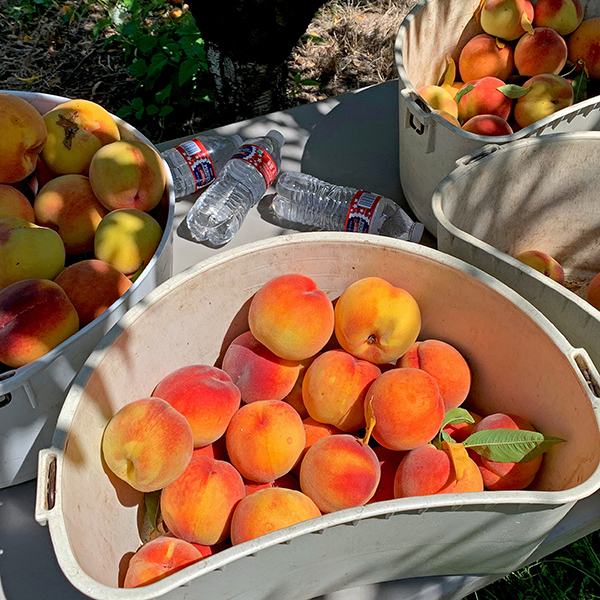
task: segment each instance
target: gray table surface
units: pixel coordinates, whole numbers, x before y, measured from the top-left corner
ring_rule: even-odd
[[[373,191],[393,199],[409,210],[402,194],[398,171],[398,83],[393,81],[335,98],[215,129],[219,133],[238,133],[245,139],[266,133],[274,127],[284,134],[286,141],[283,149],[281,170],[306,172],[331,182]],[[34,519],[35,481],[0,490],[0,600],[84,600],[88,597],[73,588],[58,566],[47,529],[37,524]],[[416,578],[345,589],[324,596],[320,600],[457,600],[497,579],[498,575],[478,575]],[[197,194],[182,199],[176,204],[173,249],[175,274],[214,254],[254,241],[293,232],[274,218],[268,210],[271,189],[264,198],[249,214],[235,238],[223,248],[216,249],[191,242],[184,219]],[[600,528],[600,492],[578,502],[529,560],[534,561]],[[179,139],[157,145],[161,151],[172,147]],[[427,234],[422,243],[433,246],[436,242]]]

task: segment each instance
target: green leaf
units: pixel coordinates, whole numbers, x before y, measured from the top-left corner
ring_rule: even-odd
[[[473,85],[467,85],[462,89],[458,92],[455,98],[456,103],[458,104],[462,97],[467,93],[471,91],[474,87]]]
[[[316,35],[310,34],[304,34],[301,39],[304,43],[309,41],[315,44],[320,45],[325,44],[325,40],[322,38]]]
[[[148,69],[146,62],[142,59],[137,59],[129,66],[128,70],[132,76],[139,79],[145,77],[147,73]]]
[[[145,54],[149,54],[157,45],[157,40],[155,36],[149,35],[144,35],[139,37],[137,41],[137,46],[141,52]]]
[[[172,112],[173,112],[174,108],[171,106],[164,106],[160,109],[159,116],[162,117],[166,116]]]
[[[317,81],[313,79],[308,78],[306,79],[301,80],[301,85],[305,85],[316,86],[322,85]]]
[[[497,88],[497,90],[503,93],[507,97],[513,99],[519,98],[524,96],[531,90],[531,86],[524,87],[514,84],[507,84]]]
[[[574,92],[574,104],[585,100],[585,96],[587,88],[588,82],[588,77],[585,69],[582,69],[580,73],[575,77],[572,83],[573,88]]]
[[[166,87],[161,90],[157,92],[155,97],[156,101],[160,104],[164,104],[169,98],[171,93],[172,87],[169,83]]]
[[[179,67],[178,80],[179,86],[183,87],[184,84],[192,79],[199,69],[199,65],[198,61],[194,58],[183,61]]]
[[[447,432],[442,429],[440,432],[440,434],[441,440],[450,443],[454,443],[455,441]]]
[[[159,107],[154,104],[149,104],[146,109],[146,113],[151,116],[159,113]]]
[[[469,412],[465,409],[458,407],[449,410],[445,413],[441,428],[442,429],[448,425],[455,424],[465,423],[469,423],[474,424],[475,422],[473,418]]]
[[[138,97],[135,97],[131,102],[131,107],[135,110],[143,109],[144,103],[142,99]]]
[[[462,443],[467,448],[471,448],[486,459],[498,462],[527,462],[535,458],[557,443],[566,442],[563,439],[549,436],[533,431],[498,428],[494,429],[475,432]]]
[[[159,532],[157,527],[158,525],[158,520],[160,504],[160,490],[148,493],[145,493],[144,498],[145,510],[151,525],[156,532]]]
[[[152,56],[152,57],[148,71],[148,76],[153,76],[159,73],[168,63],[168,57],[163,54],[156,54]]]

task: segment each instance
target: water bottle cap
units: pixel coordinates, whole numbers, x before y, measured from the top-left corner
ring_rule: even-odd
[[[413,242],[418,243],[420,242],[424,233],[424,225],[419,222],[415,222],[414,226],[411,229],[410,234],[409,241]]]
[[[232,138],[235,143],[237,147],[241,146],[243,142],[243,138],[239,135],[238,134],[234,134],[233,133]]]
[[[267,137],[269,137],[275,140],[279,145],[281,147],[285,144],[285,139],[283,135],[280,131],[273,129],[274,130],[270,130],[267,134]]]

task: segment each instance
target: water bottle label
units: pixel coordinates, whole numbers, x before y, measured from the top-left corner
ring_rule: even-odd
[[[260,172],[264,179],[267,187],[273,182],[277,174],[277,166],[274,160],[266,150],[255,145],[249,144],[245,144],[240,146],[232,158],[244,160],[254,166]]]
[[[352,232],[368,233],[372,221],[376,206],[382,197],[369,192],[359,190],[352,199],[346,217],[344,230]]]
[[[175,147],[181,155],[192,172],[195,179],[196,191],[212,182],[215,178],[215,168],[208,152],[203,144],[197,140],[189,140]]]

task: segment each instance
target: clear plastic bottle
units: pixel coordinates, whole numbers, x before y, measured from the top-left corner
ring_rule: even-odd
[[[215,246],[220,246],[230,241],[240,227],[248,212],[262,197],[277,175],[281,161],[281,148],[284,143],[284,136],[277,130],[270,130],[266,136],[249,139],[243,143],[226,164],[214,183],[205,192],[201,194],[189,212],[186,219],[189,230],[195,240],[209,242]]]
[[[327,183],[308,174],[295,172],[283,172],[276,183],[277,193],[272,202],[272,208],[279,217],[287,221],[331,231],[352,231],[386,236],[419,243],[424,232],[423,224],[412,220],[408,214],[394,201],[376,194],[354,188]]]
[[[229,136],[202,134],[165,151],[161,154],[171,170],[174,186],[175,197],[179,198],[195,192],[212,183],[227,161],[242,143],[242,138],[236,134]]]

